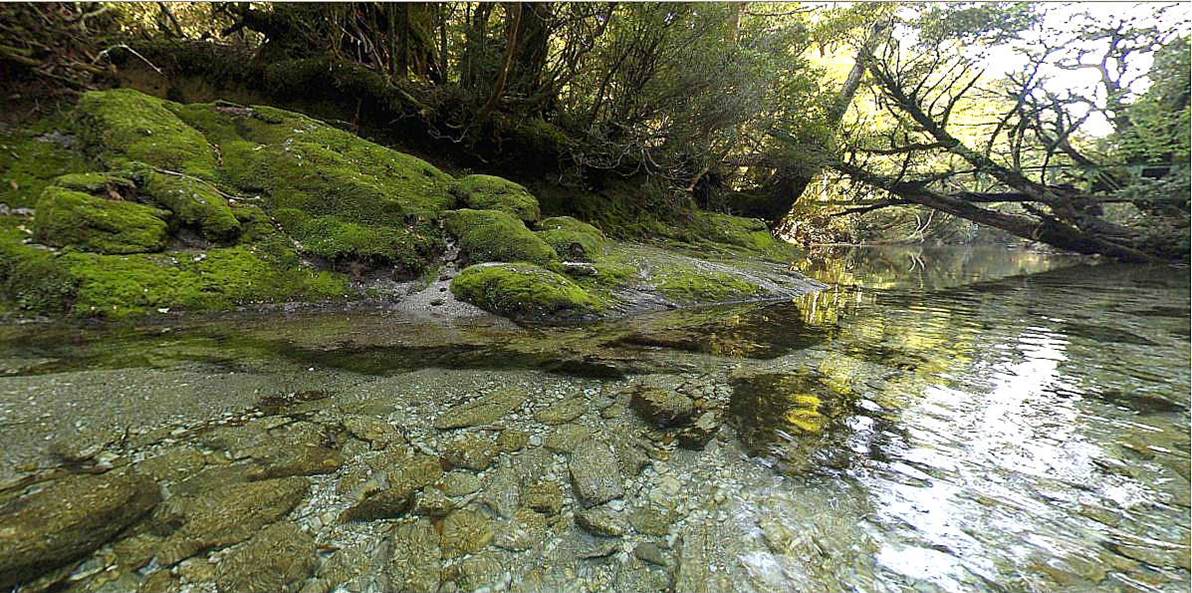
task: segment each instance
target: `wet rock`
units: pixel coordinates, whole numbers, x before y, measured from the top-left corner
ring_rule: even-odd
[[[520,504],[520,498],[521,482],[516,472],[510,466],[504,466],[496,471],[488,486],[476,502],[491,510],[496,516],[507,519],[512,518]]]
[[[608,537],[621,537],[628,531],[628,526],[623,518],[618,514],[603,508],[594,508],[578,511],[575,515],[575,522],[581,528],[594,535]]]
[[[525,451],[512,460],[511,464],[518,472],[523,484],[534,482],[552,472],[556,463],[555,454],[544,448],[536,448]]]
[[[629,514],[629,521],[633,528],[640,533],[657,536],[665,536],[669,534],[671,527],[678,518],[677,513],[668,509],[651,505],[635,508]]]
[[[150,511],[160,500],[159,487],[149,479],[124,473],[109,473],[97,476],[70,476],[48,483],[40,491],[6,502],[0,509],[0,588],[5,588],[75,560],[96,549]]]
[[[262,419],[242,426],[220,428],[204,436],[202,442],[215,449],[223,451],[228,458],[234,460],[251,459],[254,467],[250,473],[250,479],[267,479],[299,475],[310,475],[334,472],[342,463],[342,458],[332,438],[325,434],[321,426],[308,422],[287,422],[284,417]]]
[[[569,467],[573,488],[577,499],[586,506],[592,506],[617,498],[621,498],[624,494],[619,464],[616,457],[606,444],[590,440],[577,447],[569,463]]]
[[[545,540],[547,524],[546,518],[542,514],[526,508],[517,510],[512,520],[497,526],[493,542],[498,547],[514,551],[524,551]]]
[[[466,559],[450,568],[450,576],[462,591],[495,590],[501,590],[498,585],[507,582],[510,577],[503,554],[491,550]]]
[[[405,439],[395,427],[382,419],[371,416],[353,415],[343,418],[343,426],[352,436],[369,443],[374,449],[384,449],[393,444],[404,443]]]
[[[179,577],[166,570],[159,570],[147,576],[138,589],[136,593],[179,593],[182,589],[182,585]]]
[[[168,487],[174,497],[193,496],[204,493],[214,488],[221,488],[249,481],[249,473],[254,469],[248,463],[238,463],[226,465],[207,465],[196,473]]]
[[[460,467],[479,471],[489,468],[497,452],[496,447],[492,440],[477,434],[468,434],[453,441],[446,446],[442,458],[453,467]]]
[[[434,518],[439,518],[444,517],[454,510],[455,505],[446,494],[436,488],[426,488],[419,495],[414,507],[414,513]]]
[[[307,494],[309,483],[305,477],[291,477],[278,479],[234,484],[224,488],[213,489],[201,495],[190,497],[175,496],[159,507],[153,518],[159,528],[169,533],[157,555],[158,564],[170,566],[184,559],[209,549],[229,546],[243,541],[256,533],[264,526],[274,522],[289,513]]]
[[[518,429],[506,428],[497,436],[496,445],[499,450],[508,453],[512,453],[521,450],[528,444],[529,436],[526,432]]]
[[[644,542],[637,545],[634,549],[634,556],[646,563],[658,566],[666,567],[668,564],[666,557],[661,548],[656,544],[652,542]]]
[[[476,553],[489,545],[494,538],[494,528],[491,520],[481,513],[470,509],[461,509],[453,512],[444,519],[442,526],[441,546],[444,558],[453,558],[468,554]]]
[[[633,390],[630,400],[630,407],[645,421],[659,427],[664,428],[677,426],[687,423],[692,419],[696,411],[695,405],[692,399],[685,395],[674,391],[647,385],[642,385]]]
[[[163,539],[148,533],[141,533],[116,542],[112,547],[113,564],[121,569],[128,571],[138,570],[150,563]]]
[[[573,421],[583,415],[587,409],[588,404],[585,398],[581,397],[573,397],[556,403],[536,413],[534,417],[541,422],[552,425],[561,424]]]
[[[270,526],[224,556],[218,565],[216,584],[220,592],[235,593],[292,593],[297,591],[302,581],[313,573],[318,564],[315,540],[292,523],[282,522]]]
[[[492,393],[452,408],[439,417],[434,424],[435,428],[444,430],[476,426],[494,422],[510,412],[520,407],[529,395],[523,390],[511,387],[500,389]]]
[[[206,458],[201,452],[191,446],[183,446],[169,449],[161,454],[144,460],[133,466],[133,471],[149,477],[159,482],[175,482],[182,481],[198,473],[206,465]]]
[[[373,554],[374,545],[370,542],[348,548],[338,550],[319,567],[313,579],[308,580],[300,589],[300,593],[328,593],[366,573],[371,571],[374,565]]]
[[[619,552],[621,547],[619,542],[608,540],[596,542],[596,543],[580,551],[575,555],[582,559],[591,559],[606,558]]]
[[[650,458],[642,449],[642,445],[636,442],[636,439],[622,439],[615,443],[617,458],[624,473],[633,476],[639,475],[650,463]]]
[[[413,505],[415,492],[437,481],[442,475],[442,469],[437,459],[429,455],[413,454],[396,464],[383,474],[384,480],[377,489],[366,492],[358,502],[341,515],[341,521],[366,521],[397,517],[409,511]]]
[[[421,518],[416,521],[395,526],[391,536],[390,557],[384,571],[388,581],[388,590],[415,593],[433,593],[439,589],[442,554],[439,543],[439,536],[430,520],[425,518]]]
[[[713,437],[719,432],[722,422],[721,416],[713,411],[706,411],[701,414],[690,424],[686,426],[677,433],[676,439],[680,447],[693,450],[702,450]]]
[[[588,441],[592,438],[592,430],[585,426],[574,424],[564,424],[554,429],[546,438],[543,445],[548,449],[552,451],[569,453],[573,451],[582,443]]]
[[[442,481],[442,486],[443,492],[449,496],[464,496],[479,491],[483,486],[483,479],[479,476],[473,473],[466,471],[459,470],[446,473]]]
[[[554,481],[542,480],[527,486],[523,495],[523,502],[529,509],[548,515],[557,515],[564,504],[564,494],[562,486]]]
[[[722,570],[717,570],[717,547],[719,539],[712,526],[706,522],[695,522],[682,534],[676,546],[677,560],[673,569],[673,590],[695,593],[707,593],[735,590],[726,573]]]

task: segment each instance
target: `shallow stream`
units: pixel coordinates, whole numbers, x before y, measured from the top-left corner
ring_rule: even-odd
[[[766,591],[851,592],[1186,591],[1189,587],[1189,282],[1187,270],[1111,264],[1029,252],[988,249],[836,248],[813,252],[795,267],[832,287],[791,301],[666,312],[578,327],[521,327],[493,317],[440,322],[383,308],[238,315],[126,326],[11,325],[0,329],[0,538],[58,539],[28,555],[52,560],[20,574],[23,590],[139,591]],[[61,541],[70,520],[61,500],[99,487],[125,488],[132,503],[85,499],[108,515],[102,543]],[[708,415],[705,434],[647,423],[634,399],[645,390],[671,394]]]

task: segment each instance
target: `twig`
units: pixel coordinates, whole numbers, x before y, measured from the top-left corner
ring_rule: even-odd
[[[102,58],[107,56],[111,50],[121,48],[126,50],[144,62],[160,75],[165,76],[164,72],[159,68],[138,52],[130,47],[126,44],[118,44],[101,51],[96,57],[94,61],[97,61]]]

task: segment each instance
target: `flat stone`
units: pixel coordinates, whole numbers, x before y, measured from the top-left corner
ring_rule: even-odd
[[[548,424],[554,425],[566,423],[575,420],[581,416],[587,411],[588,403],[586,399],[582,397],[572,397],[556,403],[536,413],[534,417],[539,421]]]
[[[523,502],[529,509],[548,515],[557,515],[564,504],[564,494],[562,486],[556,481],[542,480],[527,486],[523,495]]]
[[[366,492],[358,502],[341,514],[340,521],[366,521],[397,517],[412,510],[415,493],[438,480],[443,474],[441,466],[436,458],[428,455],[412,454],[404,462],[396,464],[384,474],[384,483],[374,490]]]
[[[164,566],[171,566],[186,558],[210,549],[228,546],[245,540],[254,535],[263,527],[285,516],[307,495],[309,480],[300,476],[279,479],[233,484],[223,489],[213,489],[193,497],[175,496],[159,507],[153,518],[158,525],[164,528],[178,526],[167,537],[157,555],[157,562]]]
[[[384,573],[388,580],[388,586],[383,590],[415,593],[435,593],[439,588],[442,565],[442,553],[439,542],[440,538],[431,521],[425,518],[421,518],[416,521],[399,525],[392,531],[389,561],[385,568]]]
[[[577,447],[569,463],[573,489],[578,500],[587,507],[600,504],[616,498],[621,498],[624,494],[620,469],[618,460],[608,446],[597,441],[589,440]]]
[[[505,557],[494,550],[490,550],[468,558],[452,566],[450,570],[452,578],[461,591],[483,591],[504,590],[496,586],[510,578]]]
[[[446,517],[455,507],[454,502],[443,492],[436,488],[425,488],[418,497],[415,503],[414,509],[414,513],[434,518]]]
[[[371,571],[374,567],[373,552],[376,546],[371,542],[361,544],[338,550],[327,559],[318,569],[315,575],[300,589],[300,593],[329,593],[342,585],[350,582],[362,575]]]
[[[677,559],[673,571],[673,590],[694,593],[709,593],[735,590],[724,569],[717,571],[718,545],[723,544],[708,521],[692,523],[679,539],[676,548]]]
[[[297,591],[301,583],[313,573],[319,562],[316,553],[316,542],[293,523],[281,522],[270,526],[224,556],[218,565],[216,584],[220,591],[233,591],[247,593],[292,593]]]
[[[522,449],[529,443],[529,435],[524,431],[512,428],[505,428],[498,436],[495,443],[498,449],[507,453],[512,453]]]
[[[551,451],[571,453],[579,444],[592,439],[592,430],[585,426],[574,424],[565,424],[555,428],[546,438],[543,445]]]
[[[674,391],[647,385],[639,385],[631,392],[630,407],[645,421],[659,427],[665,428],[685,424],[691,420],[696,412],[696,408],[693,400],[687,396]]]
[[[543,542],[546,536],[547,520],[542,514],[523,507],[516,512],[513,519],[497,526],[493,543],[498,547],[514,551],[523,551],[531,548],[537,544]]]
[[[461,509],[453,512],[445,518],[442,524],[441,546],[444,558],[453,558],[478,552],[488,546],[494,538],[494,528],[491,520],[479,512],[468,509]]]
[[[488,486],[476,501],[491,510],[496,516],[507,519],[512,518],[520,504],[521,483],[516,471],[507,465],[496,470]]]
[[[445,474],[442,481],[442,486],[443,492],[449,496],[464,496],[479,491],[483,486],[483,479],[479,476],[469,471],[457,470]]]
[[[494,442],[486,437],[476,434],[468,434],[449,443],[443,452],[443,459],[453,467],[461,467],[478,471],[486,469],[490,466],[497,452]]]
[[[368,442],[373,448],[384,449],[394,443],[404,443],[404,437],[395,427],[388,422],[376,417],[361,415],[349,415],[342,420],[345,429],[356,438]]]
[[[180,482],[196,474],[203,469],[206,464],[206,458],[200,451],[190,446],[171,447],[159,455],[143,460],[133,466],[133,471],[150,477],[154,480],[160,482]]]
[[[160,501],[160,490],[149,478],[123,473],[109,473],[96,476],[87,475],[69,476],[47,483],[41,490],[0,505],[0,588],[4,589],[80,558],[99,547],[151,510]]]
[[[669,564],[664,553],[658,545],[652,542],[644,542],[637,545],[634,549],[634,556],[640,560],[649,564],[665,567]]]
[[[720,430],[722,422],[721,416],[713,411],[705,411],[692,422],[677,433],[676,439],[680,447],[693,450],[702,450]]]
[[[521,406],[529,395],[525,391],[517,388],[503,388],[460,405],[453,407],[440,416],[434,423],[435,428],[445,430],[489,424],[498,420],[505,415]]]
[[[618,514],[604,508],[595,508],[577,511],[575,515],[575,522],[581,528],[594,535],[608,537],[619,537],[624,535],[628,529],[625,519]]]

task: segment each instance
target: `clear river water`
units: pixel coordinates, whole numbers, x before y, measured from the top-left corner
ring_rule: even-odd
[[[19,577],[25,591],[432,591],[1183,592],[1190,588],[1190,310],[1188,269],[1115,264],[1006,249],[842,248],[818,249],[793,266],[831,287],[790,301],[673,311],[580,326],[522,327],[492,317],[449,321],[415,318],[384,307],[229,315],[118,326],[25,324],[0,327],[0,546],[7,528],[28,540],[74,533],[54,518],[68,513],[43,500],[39,526],[20,515],[40,492],[57,492],[58,484],[124,474],[148,481],[161,495],[99,542],[40,551],[62,559]],[[711,440],[692,446],[682,434],[643,422],[630,400],[644,386],[682,395],[715,418]]]

